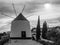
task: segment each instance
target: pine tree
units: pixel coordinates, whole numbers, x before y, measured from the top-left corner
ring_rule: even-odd
[[[43,24],[42,33],[42,38],[47,39],[46,35],[47,31],[47,25],[46,20]]]
[[[38,41],[40,38],[40,34],[41,36],[40,32],[41,34],[40,25],[40,19],[38,15],[38,22],[36,30],[36,40]]]

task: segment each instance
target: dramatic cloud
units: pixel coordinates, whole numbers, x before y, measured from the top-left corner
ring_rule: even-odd
[[[24,3],[32,1],[33,0],[0,0],[0,2],[12,3],[12,1],[15,3]]]
[[[15,6],[16,12],[17,12],[17,15],[21,12],[25,4],[25,9],[24,8],[23,14],[25,17],[27,17],[28,20],[30,21],[31,27],[36,27],[37,24],[37,17],[35,17],[39,15],[41,19],[41,27],[43,23],[46,20],[49,26],[50,25],[50,26],[57,26],[57,25],[60,25],[60,0],[0,0],[0,29],[1,31],[7,31],[7,30],[10,30],[10,24],[9,23],[11,23],[12,20],[16,17],[15,12],[14,12],[14,9],[13,10],[12,1],[13,1],[13,2],[15,4],[14,6]],[[1,14],[2,11],[4,14],[8,15],[8,16],[3,16],[3,14]],[[14,17],[14,18],[8,18],[8,16],[11,16]],[[49,4],[47,5],[47,8],[46,5],[45,5],[46,3],[50,3],[50,5]],[[50,6],[48,7],[48,6]],[[49,7],[51,7],[49,8]],[[27,16],[28,16],[28,17]],[[29,16],[30,16],[30,17]]]

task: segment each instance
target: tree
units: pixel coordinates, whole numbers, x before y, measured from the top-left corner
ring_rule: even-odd
[[[38,41],[40,38],[41,33],[40,26],[40,19],[38,15],[38,22],[36,30],[36,40]]]
[[[47,39],[46,35],[47,31],[47,25],[46,20],[43,24],[42,33],[42,38]]]
[[[54,29],[53,29],[48,32],[47,33],[47,39],[48,39],[55,42],[53,45],[60,45],[60,32],[58,30]]]

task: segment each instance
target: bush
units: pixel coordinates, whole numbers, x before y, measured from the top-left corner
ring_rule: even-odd
[[[56,30],[49,30],[51,31],[47,32],[47,39],[54,41],[56,43],[53,45],[60,45],[60,32]]]

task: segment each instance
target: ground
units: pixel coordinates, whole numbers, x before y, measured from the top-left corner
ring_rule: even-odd
[[[43,45],[38,42],[31,40],[11,40],[7,43],[3,45]]]

